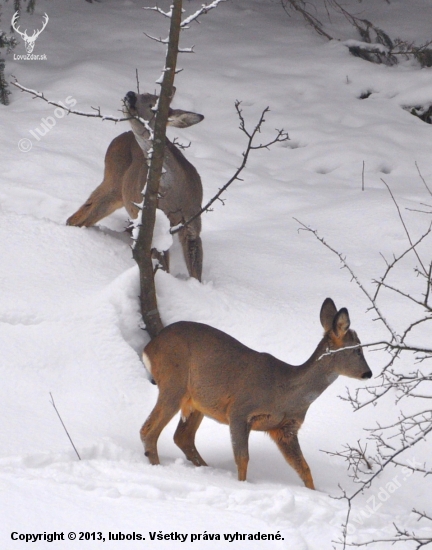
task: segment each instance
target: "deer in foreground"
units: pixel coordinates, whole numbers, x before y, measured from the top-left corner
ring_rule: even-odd
[[[195,447],[195,435],[204,415],[229,426],[239,481],[246,480],[248,461],[248,441],[250,430],[266,431],[276,443],[288,463],[295,469],[307,488],[314,489],[314,483],[309,467],[302,454],[297,435],[310,405],[340,375],[361,379],[370,379],[372,373],[364,357],[357,334],[349,328],[350,321],[347,309],[343,308],[338,311],[333,301],[328,297],[321,307],[320,320],[325,332],[314,353],[303,365],[295,366],[285,363],[269,354],[254,351],[227,334],[206,324],[182,321],[167,326],[144,348],[143,361],[159,389],[158,401],[140,432],[147,456],[151,464],[159,464],[157,441],[162,430],[177,412],[181,410],[181,417],[173,440],[195,466],[207,465]]]
[[[104,178],[102,182],[93,192],[87,200],[67,221],[68,225],[90,227],[119,208],[124,206],[132,220],[138,216],[139,209],[137,205],[142,202],[142,192],[147,178],[148,164],[148,152],[152,145],[148,128],[136,119],[131,119],[132,130],[121,134],[112,141],[106,152]],[[200,176],[194,167],[171,141],[166,139],[164,163],[164,173],[161,179],[159,191],[158,208],[162,210],[169,219],[171,227],[190,219],[200,211],[203,192]],[[203,255],[200,234],[202,220],[198,217],[178,232],[189,275],[201,281]],[[128,92],[125,98],[125,112],[140,117],[147,121],[150,128],[154,128],[155,106],[159,96],[148,94],[137,95],[133,92]],[[203,115],[187,111],[170,109],[168,125],[180,128],[185,128],[203,121]],[[165,252],[164,265],[168,271],[168,252]]]

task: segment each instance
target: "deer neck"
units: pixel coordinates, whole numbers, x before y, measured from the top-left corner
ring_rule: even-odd
[[[153,147],[153,142],[149,133],[148,130],[141,126],[139,132],[134,129],[133,130],[135,138],[145,157],[148,160],[150,156],[150,152]],[[162,182],[166,181],[166,173],[170,171],[170,167],[175,163],[175,158],[171,150],[174,147],[167,137],[165,138],[166,142],[165,147],[163,167]]]
[[[334,363],[332,355],[325,355],[327,348],[327,339],[323,338],[309,359],[301,365],[295,368],[296,374],[296,386],[304,402],[308,407],[318,397],[337,379],[338,375],[334,370],[333,365]]]
[[[178,182],[177,168],[179,163],[173,151],[175,151],[175,147],[166,136],[165,141],[165,147],[163,163],[163,169],[160,182],[160,189],[165,190],[176,186]],[[138,145],[142,151],[148,166],[150,161],[151,151],[153,147],[153,142],[149,132],[142,124],[138,127],[132,124],[132,130]]]
[[[149,152],[152,148],[153,147],[153,143],[147,130],[143,128],[141,132],[139,133],[134,131],[135,138],[139,146],[147,159],[149,156]]]

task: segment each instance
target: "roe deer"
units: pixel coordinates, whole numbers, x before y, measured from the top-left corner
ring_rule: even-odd
[[[143,361],[159,388],[158,400],[140,432],[147,456],[151,464],[159,464],[157,441],[162,430],[180,409],[181,417],[173,439],[190,461],[197,466],[206,465],[195,446],[195,435],[204,415],[229,425],[239,481],[246,480],[248,460],[248,439],[250,430],[267,431],[279,448],[287,462],[293,467],[308,488],[314,489],[314,482],[308,465],[303,456],[297,436],[310,404],[340,375],[361,379],[369,379],[372,373],[365,359],[356,333],[349,329],[350,323],[348,311],[344,308],[337,310],[333,301],[328,297],[322,305],[320,317],[325,333],[313,354],[303,365],[295,366],[285,363],[269,354],[254,351],[222,331],[201,323],[181,321],[165,327],[144,349]]]
[[[148,168],[148,152],[152,145],[149,133],[145,126],[136,119],[131,120],[132,131],[125,132],[114,139],[108,147],[105,158],[104,180],[93,192],[87,200],[67,221],[68,225],[90,227],[123,205],[131,218],[137,218],[139,210],[137,204],[142,203],[142,191],[146,181]],[[160,184],[158,206],[169,218],[172,227],[187,220],[200,211],[203,193],[201,179],[195,168],[172,142],[166,139],[164,170]],[[202,267],[201,219],[198,217],[179,232],[179,236],[189,275],[201,281]],[[128,93],[125,98],[125,111],[146,120],[151,128],[154,126],[154,108],[158,99],[157,95]],[[185,128],[203,121],[203,115],[181,110],[170,109],[168,125],[180,128]],[[166,251],[166,267],[168,270],[168,255]]]

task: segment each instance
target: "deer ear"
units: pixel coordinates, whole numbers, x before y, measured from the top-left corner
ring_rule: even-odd
[[[350,325],[350,320],[347,308],[342,308],[336,315],[333,320],[333,331],[338,338],[343,337],[349,329]]]
[[[326,332],[330,330],[333,326],[333,322],[337,313],[336,306],[331,298],[326,298],[323,303],[321,308],[320,315],[320,320],[323,327]]]
[[[171,126],[179,128],[185,128],[191,126],[200,122],[204,119],[204,116],[193,112],[185,111],[178,109],[170,109],[168,121],[168,126]]]

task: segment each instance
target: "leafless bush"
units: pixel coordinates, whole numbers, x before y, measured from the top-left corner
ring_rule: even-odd
[[[344,255],[333,247],[313,229],[300,222],[302,228],[313,234],[324,246],[337,256],[354,281],[366,296],[370,304],[369,309],[375,313],[375,320],[385,327],[388,336],[381,341],[364,344],[368,347],[385,352],[387,359],[374,383],[347,393],[343,398],[356,410],[380,404],[392,402],[395,413],[393,420],[380,421],[379,416],[374,426],[366,428],[367,435],[364,442],[359,440],[356,445],[345,445],[343,449],[329,454],[343,458],[347,463],[351,477],[359,487],[350,493],[343,489],[341,498],[347,502],[347,513],[338,542],[344,549],[348,546],[364,546],[379,542],[404,543],[415,550],[432,544],[432,534],[428,536],[404,529],[394,523],[394,537],[378,538],[361,543],[349,541],[350,524],[353,501],[373,485],[380,474],[390,466],[402,470],[408,477],[414,474],[423,476],[427,485],[432,479],[432,465],[430,461],[419,462],[413,458],[413,449],[431,445],[432,419],[432,349],[431,345],[432,323],[432,225],[429,216],[431,212],[422,208],[418,209],[418,215],[426,218],[425,227],[421,235],[414,239],[398,203],[389,186],[383,181],[395,206],[406,237],[406,244],[403,251],[389,259],[382,256],[385,265],[382,274],[372,281],[372,290],[359,279]],[[431,513],[414,508],[410,510],[422,524],[432,521]],[[397,311],[409,310],[410,315],[397,316],[389,310],[389,298],[398,305]],[[404,274],[408,264],[412,277],[399,277]],[[432,195],[430,188],[419,172],[427,192]]]
[[[291,12],[297,12],[303,17],[307,24],[313,28],[318,34],[330,40],[336,39],[325,29],[325,25],[318,15],[318,7],[323,7],[329,20],[332,12],[343,15],[348,22],[353,26],[361,40],[346,41],[346,44],[351,54],[371,62],[392,66],[398,63],[401,57],[407,59],[411,57],[415,58],[423,68],[432,66],[432,40],[420,45],[398,38],[391,38],[389,33],[385,31],[367,19],[352,14],[337,0],[315,0],[315,2],[307,2],[303,0],[280,0],[282,7],[289,16]],[[384,0],[389,4],[389,0]]]

